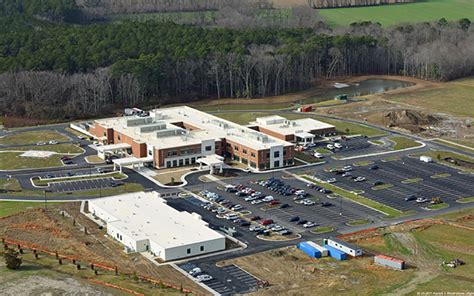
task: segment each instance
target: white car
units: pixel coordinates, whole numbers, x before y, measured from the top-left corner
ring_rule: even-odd
[[[236,214],[230,213],[225,215],[225,219],[233,221],[232,220],[238,219],[239,216]]]
[[[356,182],[362,182],[366,180],[366,178],[361,176],[360,176],[355,179],[353,180]]]
[[[348,172],[353,170],[351,166],[344,166],[342,170],[345,172]]]
[[[428,199],[420,197],[416,199],[416,202],[419,203],[424,203],[428,201]]]
[[[335,148],[335,146],[331,144],[328,144],[326,147],[330,150],[336,149]]]
[[[58,144],[58,141],[54,140],[50,140],[48,143],[48,144],[53,145]]]
[[[41,141],[42,142],[37,142],[36,144],[37,146],[41,146],[46,145],[46,143]]]
[[[335,183],[337,180],[335,178],[331,178],[325,181],[328,183]]]
[[[313,222],[308,222],[304,224],[303,227],[306,228],[311,228],[316,226],[317,225]]]
[[[231,210],[236,211],[238,211],[242,209],[243,207],[240,205],[238,204],[234,206],[231,208]]]
[[[276,231],[276,232],[280,231],[284,229],[282,226],[278,225],[275,225],[272,227],[271,228],[272,231]]]
[[[270,202],[274,200],[274,197],[272,196],[267,196],[261,201],[266,202]]]
[[[252,201],[257,199],[258,198],[254,196],[250,196],[243,199],[246,201]]]
[[[324,155],[320,153],[317,152],[313,154],[313,156],[319,159],[325,158],[324,157]]]
[[[342,148],[342,145],[338,143],[336,143],[335,142],[334,147],[339,149]]]
[[[348,177],[352,175],[350,172],[346,172],[342,174],[342,177]]]
[[[207,274],[201,274],[203,275],[199,275],[196,277],[197,281],[202,282],[209,281],[213,279],[213,277]]]
[[[253,205],[257,205],[260,204],[264,202],[262,199],[258,199],[251,201],[252,206]]]
[[[189,273],[191,276],[195,276],[203,272],[202,271],[199,267],[196,267],[189,271]]]

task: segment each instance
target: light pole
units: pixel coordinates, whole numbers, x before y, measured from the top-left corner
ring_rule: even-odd
[[[47,209],[47,192],[51,192],[48,190],[44,190],[44,208],[46,212]]]

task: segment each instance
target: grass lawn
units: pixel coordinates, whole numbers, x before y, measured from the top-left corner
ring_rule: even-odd
[[[383,184],[371,187],[371,189],[376,191],[381,190],[387,189],[392,187],[395,185],[388,183],[384,184]]]
[[[449,207],[449,204],[442,202],[444,203],[435,204],[427,206],[428,209],[433,210],[437,210]]]
[[[437,150],[433,150],[435,151],[427,151],[414,154],[413,155],[413,156],[418,157],[423,155],[431,157],[434,161],[437,161],[442,164],[461,170],[469,172],[473,172],[474,170],[474,169],[465,168],[461,166],[458,166],[444,160],[444,159],[448,157],[455,158],[468,162],[474,163],[474,158],[453,152],[447,151]]]
[[[23,157],[19,156],[23,153],[15,152],[0,152],[0,170],[4,170],[25,169],[34,168],[57,167],[63,165],[61,161],[61,155],[56,154],[46,158],[41,158]]]
[[[84,149],[83,149],[77,145],[71,144],[58,144],[54,145],[34,146],[13,147],[1,149],[7,151],[11,150],[16,151],[49,151],[64,154],[75,154],[84,153]]]
[[[393,156],[389,157],[382,159],[382,161],[387,162],[393,161],[397,161],[400,160],[400,157],[396,156]]]
[[[340,188],[331,184],[319,182],[307,176],[302,176],[307,180],[316,184],[324,188],[331,190],[335,193],[345,198],[377,210],[385,214],[389,218],[394,218],[406,215],[407,214],[388,206],[367,198],[360,195],[357,195]]]
[[[384,145],[384,142],[379,140],[372,140],[370,141],[372,144],[379,145]]]
[[[295,152],[295,158],[296,158],[309,163],[316,163],[321,161],[321,160],[311,155],[306,154],[302,152],[296,151]]]
[[[332,226],[322,226],[320,227],[316,227],[311,230],[312,233],[319,234],[326,233],[334,231],[334,227]]]
[[[394,150],[399,150],[416,147],[421,145],[421,144],[409,138],[408,138],[401,136],[393,136],[388,138],[389,140],[394,142],[395,144],[393,147]]]
[[[320,119],[316,118],[317,119],[326,122],[326,123],[334,125],[338,134],[345,135],[353,135],[360,134],[369,137],[381,136],[386,135],[386,132],[382,131],[378,129],[367,126],[360,124],[352,123],[340,120],[333,119],[321,118]]]
[[[323,107],[330,106],[339,105],[347,103],[347,101],[343,100],[338,100],[334,99],[332,100],[324,101],[313,104],[314,107]]]
[[[356,162],[352,164],[355,166],[368,166],[374,164],[374,162],[372,161],[359,161],[361,162]]]
[[[329,150],[324,148],[318,147],[320,148],[316,148],[315,151],[322,154],[331,154],[333,153]]]
[[[435,142],[449,147],[460,150],[465,152],[474,153],[474,147],[473,143],[465,141],[460,141],[456,140],[456,141],[449,139],[448,141],[452,142],[454,143],[449,143],[445,141],[442,141],[437,139],[432,142]],[[460,146],[461,145],[463,145],[471,148],[471,149]],[[460,144],[460,145],[456,145],[456,144]]]
[[[365,225],[370,223],[370,221],[366,219],[361,219],[363,220],[354,220],[347,223],[347,225],[352,226],[356,226]]]
[[[379,22],[384,26],[390,26],[402,23],[409,23],[431,21],[438,20],[444,17],[451,21],[455,21],[464,18],[474,19],[474,2],[467,0],[426,0],[408,4],[395,4],[369,7],[347,8],[323,9],[318,10],[318,13],[333,27],[350,25],[352,22],[365,21]]]
[[[35,208],[45,207],[43,202],[29,202],[7,201],[0,201],[0,217],[3,217],[15,214],[16,213]]]
[[[424,180],[421,178],[412,178],[410,179],[406,179],[401,181],[402,184],[407,184],[416,183]]]
[[[97,156],[98,155],[90,155],[86,157],[85,156],[86,161],[92,164],[96,164],[105,163],[105,161]]]
[[[466,198],[461,198],[457,200],[457,202],[462,203],[469,203],[474,202],[474,197],[464,197]]]
[[[387,95],[388,100],[406,103],[439,112],[448,113],[459,116],[464,116],[474,118],[474,101],[471,96],[474,92],[474,77],[471,77],[446,83],[439,88],[417,91],[410,93]],[[470,2],[471,11],[474,15],[474,2],[470,1],[464,1],[465,3]]]
[[[197,107],[197,109],[208,112],[211,111],[219,111],[238,110],[236,111],[245,110],[271,110],[286,109],[291,107],[293,105],[290,103],[278,103],[274,104],[238,104],[212,105]]]
[[[62,141],[66,141],[71,140],[63,135],[62,135],[55,131],[49,130],[38,130],[36,131],[32,131],[20,132],[8,135],[0,139],[0,144],[9,145],[31,144],[35,144],[41,141],[46,142],[51,140]]]

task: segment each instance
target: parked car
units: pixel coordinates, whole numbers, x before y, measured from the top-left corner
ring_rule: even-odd
[[[265,229],[262,226],[258,225],[252,225],[249,227],[249,231],[254,232],[261,231],[259,230]]]
[[[316,226],[317,225],[313,222],[308,222],[304,224],[303,227],[306,228],[311,228]]]
[[[189,274],[192,276],[196,276],[201,273],[202,273],[202,270],[198,267],[196,267],[189,271]]]
[[[209,281],[213,279],[213,277],[207,274],[201,274],[203,275],[199,275],[195,278],[198,280],[196,281],[203,282]]]
[[[325,181],[328,183],[333,183],[337,182],[337,179],[335,178],[331,178]]]
[[[375,181],[373,184],[373,186],[379,186],[384,184],[384,182],[380,181]]]
[[[334,147],[338,149],[342,148],[342,145],[340,143],[336,143],[335,142]]]
[[[259,216],[253,216],[249,219],[252,221],[257,221],[261,219],[261,217]]]
[[[71,160],[71,158],[67,156],[62,156],[61,159],[63,161],[67,160]]]
[[[300,220],[300,217],[296,216],[293,217],[289,219],[291,220],[288,221],[292,222],[296,222]]]
[[[235,206],[231,207],[231,210],[236,211],[238,211],[244,208],[239,204],[236,204],[238,205],[233,205]]]
[[[110,184],[111,187],[118,187],[124,185],[124,183],[122,182],[118,182],[112,181]]]
[[[314,157],[319,159],[323,159],[324,157],[324,155],[320,153],[317,152],[313,154]]]
[[[369,169],[371,170],[375,170],[379,169],[379,166],[375,165],[372,165],[372,167],[371,165]]]
[[[278,232],[280,235],[289,235],[293,233],[291,231],[287,229],[284,229]]]
[[[249,226],[252,224],[250,222],[245,220],[241,220],[240,222],[240,226],[245,226],[243,227],[247,226]]]
[[[280,207],[282,209],[290,207],[289,206],[289,204],[285,203],[283,204],[281,204]]]
[[[322,202],[321,205],[323,207],[328,207],[334,205],[332,203],[328,202]]]
[[[102,168],[100,167],[95,170],[99,173],[103,173],[106,171]]]
[[[303,225],[307,223],[309,221],[305,220],[300,220],[296,223],[299,225]]]
[[[58,144],[58,141],[54,140],[50,140],[48,143],[48,144],[53,145]]]
[[[346,172],[342,174],[342,177],[350,177],[352,174],[350,172]]]
[[[357,177],[353,180],[356,182],[362,182],[366,180],[366,178],[361,176]]]
[[[331,150],[335,149],[334,145],[330,144],[327,144],[326,148],[327,146],[327,149]]]
[[[272,224],[275,222],[271,219],[265,219],[267,220],[263,220],[262,219],[261,224],[265,226],[268,225]]]
[[[353,170],[351,166],[347,165],[349,166],[344,166],[342,170],[345,172],[348,172]]]
[[[40,141],[41,142],[37,142],[36,145],[38,146],[42,146],[46,145],[46,142]]]
[[[420,197],[416,199],[416,202],[419,203],[423,203],[428,202],[428,199]]]
[[[405,199],[403,200],[408,201],[413,201],[417,199],[418,198],[414,195],[412,195],[405,197]]]

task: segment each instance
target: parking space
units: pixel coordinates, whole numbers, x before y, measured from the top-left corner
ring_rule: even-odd
[[[389,148],[376,145],[369,143],[369,139],[365,137],[361,136],[347,138],[345,137],[341,138],[337,138],[334,140],[325,140],[317,142],[311,145],[305,150],[303,152],[311,155],[319,150],[317,149],[322,149],[331,151],[331,155],[341,157],[346,157],[358,155],[363,155],[387,151],[391,150]]]
[[[101,189],[113,187],[118,185],[119,183],[115,181],[111,178],[103,178],[99,179],[85,180],[75,181],[55,182],[50,185],[50,190],[58,193],[65,192],[84,191],[88,190]]]
[[[386,161],[380,160],[369,166],[357,167],[353,166],[349,174],[343,175],[332,172],[326,172],[318,173],[316,176],[323,180],[329,180],[334,177],[337,180],[335,185],[347,190],[361,192],[364,196],[403,211],[423,207],[434,198],[441,198],[441,200],[448,203],[453,202],[459,198],[472,196],[474,189],[474,176],[467,174],[461,174],[456,170],[437,163],[426,163],[414,158],[404,157],[399,160]],[[355,182],[355,177],[362,177],[366,180],[359,182]]]
[[[105,170],[101,168],[93,168],[89,169],[86,169],[70,171],[64,171],[66,170],[59,171],[52,173],[46,173],[40,174],[37,176],[43,179],[59,178],[70,177],[78,177],[90,175],[93,175],[106,172],[111,172],[111,169],[107,169]]]
[[[191,263],[180,264],[179,267],[188,273],[198,270],[199,272],[192,274],[198,279],[199,275],[209,275],[205,281],[201,282],[222,295],[230,295],[246,293],[257,290],[258,279],[246,271],[235,265],[229,265],[221,267],[213,266],[212,268],[206,265]]]

